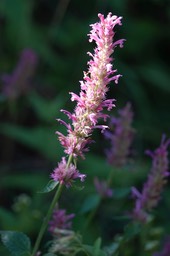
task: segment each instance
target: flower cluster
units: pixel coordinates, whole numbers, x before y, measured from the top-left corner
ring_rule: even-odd
[[[68,167],[67,164],[65,157],[63,157],[61,162],[59,163],[57,169],[56,167],[51,175],[51,177],[54,181],[58,181],[61,184],[65,184],[67,188],[68,187],[72,185],[73,180],[78,178],[83,182],[86,176],[85,174],[80,174],[75,165],[74,165],[71,163]]]
[[[53,239],[49,248],[49,255],[53,254],[58,255],[58,253],[62,255],[73,255],[77,248],[76,247],[77,240],[79,239],[78,237],[73,230],[71,230],[72,223],[72,219],[73,219],[75,215],[73,214],[66,215],[66,210],[57,208],[56,206],[56,208],[53,213],[52,219],[49,223],[49,232],[53,235]]]
[[[11,75],[5,74],[1,78],[4,84],[4,86],[3,91],[5,95],[11,99],[15,99],[16,98],[20,95],[25,93],[30,87],[30,83],[31,83],[30,79],[32,78],[35,71],[35,69],[37,65],[37,56],[35,52],[31,49],[24,49],[21,53],[21,55],[18,63],[15,69]]]
[[[165,136],[163,136],[162,139],[160,147],[155,150],[154,152],[148,151],[146,153],[151,156],[153,160],[152,162],[152,166],[150,174],[148,175],[148,179],[146,183],[144,184],[143,189],[141,194],[136,188],[132,188],[132,192],[135,197],[137,197],[134,210],[133,211],[133,215],[134,219],[136,219],[140,221],[147,221],[147,216],[148,216],[147,212],[150,212],[158,203],[160,199],[160,195],[163,189],[163,188],[167,181],[167,176],[169,176],[168,167],[168,153],[167,148],[170,143],[170,138],[169,140],[165,140]]]
[[[62,230],[69,230],[71,228],[72,224],[71,220],[73,219],[75,215],[73,214],[66,215],[66,210],[62,209],[59,209],[57,206],[56,208],[53,212],[53,215],[51,221],[49,223],[49,229],[48,229],[50,233],[54,236],[58,236],[60,234],[59,231]]]
[[[63,236],[54,238],[48,251],[49,253],[46,255],[76,255],[78,251],[79,252],[81,251],[80,246],[82,243],[82,239],[80,235],[81,234],[77,234],[73,231],[67,230],[67,231],[65,230],[66,233]]]
[[[92,29],[89,35],[90,39],[89,40],[90,42],[95,41],[97,46],[94,51],[94,54],[88,53],[92,58],[88,63],[89,68],[87,72],[84,72],[84,81],[80,81],[81,91],[79,95],[71,92],[71,101],[78,101],[73,114],[65,110],[60,110],[63,112],[72,120],[72,124],[67,124],[62,120],[58,120],[67,127],[68,134],[65,136],[61,133],[57,131],[56,133],[59,135],[59,140],[62,145],[65,149],[65,154],[71,155],[75,158],[78,156],[84,157],[84,152],[88,151],[87,145],[92,141],[90,137],[94,128],[98,128],[104,130],[108,127],[104,125],[98,125],[98,119],[102,117],[105,121],[108,116],[102,112],[105,107],[110,111],[114,106],[114,99],[106,99],[106,94],[108,90],[108,85],[112,80],[118,83],[119,75],[115,75],[117,70],[114,70],[111,63],[112,59],[111,55],[114,51],[114,48],[118,45],[122,48],[124,40],[122,39],[115,42],[113,40],[115,34],[114,29],[115,25],[121,25],[121,17],[113,16],[110,12],[105,19],[102,14],[99,14],[100,22],[91,25]]]
[[[127,102],[126,106],[118,111],[119,116],[117,117],[112,117],[110,121],[110,125],[109,126],[110,130],[105,131],[104,135],[111,143],[111,148],[108,150],[106,150],[107,158],[109,164],[113,166],[120,167],[126,164],[129,154],[129,150],[132,143],[134,133],[134,129],[132,128],[133,114],[131,106],[131,104]]]

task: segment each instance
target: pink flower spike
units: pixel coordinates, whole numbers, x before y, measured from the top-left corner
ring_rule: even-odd
[[[121,25],[121,21],[122,17],[118,17],[110,13],[105,17],[101,14],[98,15],[100,21],[91,25],[91,30],[89,36],[89,42],[95,41],[96,45],[93,53],[88,53],[91,59],[87,62],[88,68],[87,72],[83,72],[83,81],[80,81],[80,85],[81,91],[78,95],[70,91],[71,97],[71,101],[76,101],[76,106],[73,113],[69,113],[68,111],[62,110],[71,120],[73,123],[67,126],[64,121],[63,124],[68,128],[66,137],[59,132],[59,140],[64,148],[65,148],[64,152],[67,154],[71,154],[75,158],[79,156],[84,158],[84,154],[88,149],[88,145],[91,141],[90,137],[92,134],[94,129],[99,128],[103,131],[108,127],[102,124],[98,126],[99,118],[103,118],[106,122],[107,115],[103,113],[104,107],[109,111],[115,106],[113,102],[116,100],[112,99],[107,99],[106,95],[109,89],[108,85],[112,80],[117,84],[121,75],[117,74],[117,70],[113,68],[113,64],[111,63],[113,60],[112,55],[116,46],[118,45],[122,47],[125,39],[120,39],[116,42],[114,39],[115,32],[114,29],[116,25]]]

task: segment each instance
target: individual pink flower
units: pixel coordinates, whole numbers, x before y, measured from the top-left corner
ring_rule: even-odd
[[[50,233],[54,236],[55,236],[59,235],[58,230],[64,229],[67,230],[71,229],[72,224],[71,220],[74,218],[75,214],[71,214],[67,215],[66,212],[67,211],[63,209],[59,209],[57,206],[56,208],[53,212],[52,218],[50,222],[49,223],[49,229],[48,229]]]
[[[21,55],[18,63],[12,74],[5,74],[0,78],[3,82],[3,92],[7,97],[11,99],[15,99],[16,98],[22,94],[26,93],[29,89],[31,84],[31,80],[34,74],[36,66],[37,66],[37,59],[38,61],[37,54],[31,49],[24,49],[21,53]]]
[[[61,185],[62,184],[66,185],[66,187],[70,187],[71,186],[73,181],[78,178],[83,182],[86,176],[85,174],[80,174],[75,165],[74,165],[71,163],[68,167],[67,164],[65,157],[63,157],[61,162],[59,163],[57,169],[56,167],[51,175],[51,177],[54,181],[58,181]]]
[[[109,130],[105,131],[104,136],[109,140],[111,144],[111,148],[106,150],[107,158],[109,164],[113,166],[119,167],[123,166],[127,163],[129,155],[130,147],[131,147],[134,135],[134,129],[132,128],[133,114],[132,108],[130,103],[127,103],[124,108],[120,109],[118,112],[119,116],[117,117],[111,117],[110,121]]]
[[[111,61],[113,60],[111,56],[116,46],[124,47],[123,46],[124,39],[114,41],[114,36],[115,34],[114,29],[115,25],[121,25],[121,17],[113,16],[110,12],[105,19],[102,13],[98,15],[100,22],[91,25],[92,29],[89,35],[89,42],[95,41],[96,45],[93,55],[92,53],[88,53],[92,59],[88,63],[88,71],[84,73],[84,80],[80,82],[81,91],[79,95],[71,92],[71,100],[78,102],[73,113],[71,113],[65,110],[60,110],[65,113],[72,122],[72,124],[67,124],[62,120],[58,120],[67,127],[67,134],[66,136],[61,133],[57,131],[61,145],[64,147],[66,154],[71,155],[75,158],[78,156],[84,157],[84,152],[88,151],[88,144],[92,142],[91,135],[94,129],[97,128],[101,129],[103,131],[108,127],[105,125],[98,125],[98,119],[103,118],[105,122],[108,115],[103,113],[103,109],[106,108],[109,112],[114,106],[114,99],[106,99],[106,94],[108,90],[108,84],[112,81],[118,84],[118,80],[121,75],[116,75],[117,70],[113,68]]]
[[[141,193],[135,188],[132,188],[132,192],[135,197],[137,198],[135,203],[135,207],[133,211],[133,215],[134,219],[136,219],[140,221],[147,221],[148,213],[149,212],[155,207],[156,207],[160,199],[161,193],[165,184],[166,184],[167,180],[167,176],[169,176],[168,167],[168,153],[167,148],[170,143],[170,138],[169,140],[165,140],[165,136],[163,136],[162,139],[160,147],[155,150],[154,152],[149,151],[145,152],[152,157],[152,167],[146,183],[144,184],[143,189]]]

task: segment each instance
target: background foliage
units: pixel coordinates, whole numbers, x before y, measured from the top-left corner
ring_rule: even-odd
[[[121,170],[115,174],[114,187],[130,187],[135,183],[140,184],[146,176],[148,165],[143,153],[146,148],[152,149],[158,145],[163,132],[170,136],[169,124],[170,98],[169,48],[170,38],[169,24],[170,20],[170,1],[162,0],[88,0],[84,1],[74,0],[65,0],[61,1],[51,0],[0,0],[0,86],[1,90],[0,99],[0,114],[1,118],[0,129],[1,152],[0,157],[1,164],[0,197],[0,228],[26,232],[34,238],[41,222],[41,217],[48,207],[42,200],[50,201],[51,195],[45,196],[36,193],[47,181],[52,170],[63,155],[63,151],[57,140],[55,131],[65,129],[54,120],[62,116],[60,108],[73,110],[74,106],[70,101],[69,91],[78,92],[83,70],[86,70],[86,63],[88,59],[86,52],[92,50],[92,46],[88,42],[87,34],[89,30],[89,24],[96,22],[98,12],[106,14],[110,12],[119,16],[123,16],[123,26],[117,29],[116,38],[123,38],[127,40],[123,49],[116,49],[114,65],[123,76],[120,80],[119,85],[110,85],[111,91],[109,96],[117,99],[117,109],[125,105],[127,101],[132,102],[135,117],[134,124],[136,131],[136,138],[134,144],[134,155],[137,160],[133,167],[138,173],[122,170],[126,178],[122,180],[122,174]],[[76,229],[80,230],[85,217],[81,204],[82,200],[94,191],[93,182],[93,176],[105,177],[108,167],[104,152],[105,141],[100,133],[95,132],[94,136],[96,143],[91,146],[91,152],[87,156],[86,161],[80,162],[80,169],[88,174],[84,191],[77,196],[77,191],[65,191],[61,201],[63,206],[67,205],[69,210],[79,212],[77,219],[74,224]],[[38,63],[28,91],[13,101],[4,94],[4,88],[3,75],[12,73],[17,65],[21,51],[27,48],[32,49],[37,55]],[[109,229],[109,223],[114,220],[107,219],[111,210],[116,215],[132,205],[123,199],[127,193],[118,189],[112,207],[107,207],[107,211],[101,208],[98,217],[102,226],[97,228],[99,235],[104,235],[104,240],[108,241],[114,234],[122,230],[122,223],[113,222],[115,231]],[[94,223],[90,233],[84,237],[89,242],[95,240],[97,235]],[[163,212],[160,207],[158,214],[161,221],[167,221],[167,213]],[[167,195],[163,202],[169,211],[170,203]],[[170,222],[165,229],[170,233]],[[164,194],[169,195],[168,187]],[[116,200],[121,197],[121,203]],[[112,115],[118,110],[114,109]],[[107,229],[107,234],[102,233]],[[117,206],[113,211],[113,205]],[[141,158],[146,161],[141,162]]]

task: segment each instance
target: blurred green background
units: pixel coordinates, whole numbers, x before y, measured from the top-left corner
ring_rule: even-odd
[[[114,56],[114,66],[123,77],[119,81],[118,85],[110,84],[111,89],[108,96],[117,99],[116,108],[110,113],[113,115],[130,100],[132,104],[134,113],[134,126],[136,130],[135,153],[139,158],[143,156],[144,151],[147,147],[152,149],[159,144],[162,132],[170,136],[170,71],[169,67],[170,23],[170,0],[88,0],[84,1],[76,0],[0,0],[0,7],[0,112],[1,121],[0,128],[1,153],[0,158],[1,165],[0,196],[0,224],[2,228],[15,229],[18,224],[19,229],[34,233],[40,222],[41,212],[48,207],[42,203],[42,196],[35,194],[47,181],[50,173],[63,154],[63,150],[60,145],[55,134],[56,130],[65,131],[63,127],[56,122],[55,118],[65,118],[59,109],[63,108],[72,111],[75,104],[70,102],[70,91],[79,93],[79,80],[82,80],[83,72],[87,70],[86,64],[89,58],[85,52],[93,50],[93,45],[88,42],[89,25],[97,21],[99,12],[107,15],[108,11],[118,16],[123,16],[123,25],[116,28],[116,39],[125,38],[126,42],[123,49],[116,48]],[[4,93],[5,89],[4,75],[14,74],[22,52],[26,49],[31,49],[38,60],[29,79],[29,88],[25,91],[19,91],[16,97],[12,98]],[[106,168],[106,163],[103,146],[105,142],[100,132],[95,131],[96,144],[91,146],[92,151],[87,158],[88,163],[80,163],[81,168],[89,173],[92,181],[94,175],[102,175],[102,167]],[[27,196],[33,196],[33,200],[26,209],[27,213],[22,212],[22,217],[16,214],[15,197],[26,192],[26,204],[29,200]],[[27,216],[32,216],[36,225],[31,227]],[[14,210],[15,214],[10,213],[11,209]],[[94,170],[90,173],[90,166]],[[24,85],[17,80],[18,84]],[[23,215],[27,217],[25,221]],[[65,196],[63,200],[67,201]]]

